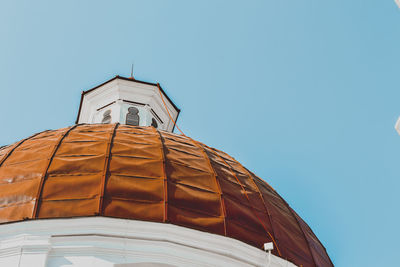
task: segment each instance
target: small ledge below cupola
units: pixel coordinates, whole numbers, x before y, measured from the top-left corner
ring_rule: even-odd
[[[173,132],[180,111],[163,90],[159,84],[150,83],[136,80],[132,78],[128,78],[117,76],[102,84],[82,93],[79,111],[76,123],[86,123],[90,124],[103,123],[118,123],[136,126],[152,126],[158,129]]]

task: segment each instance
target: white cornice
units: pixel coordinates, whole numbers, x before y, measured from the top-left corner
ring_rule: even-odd
[[[51,267],[51,261],[63,257],[101,257],[109,259],[116,259],[117,263],[122,263],[120,259],[126,259],[128,264],[136,259],[143,259],[166,263],[178,266],[267,266],[267,254],[261,250],[234,239],[170,224],[157,223],[140,221],[99,217],[87,217],[89,218],[57,219],[27,221],[2,225],[0,227],[0,264],[3,259],[20,253],[24,254],[36,253],[48,258]],[[296,266],[289,262],[272,255],[270,266]]]

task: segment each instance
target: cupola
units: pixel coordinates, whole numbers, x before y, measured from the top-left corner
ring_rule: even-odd
[[[94,88],[83,92],[76,124],[65,128],[44,131],[7,146],[0,147],[0,266],[23,267],[37,266],[41,267],[80,266],[113,267],[153,266],[164,267],[192,266],[329,267],[333,265],[324,247],[310,228],[274,189],[228,154],[184,135],[172,133],[179,113],[178,109],[159,85],[117,76]]]
[[[173,132],[180,110],[166,94],[159,84],[140,81],[133,78],[128,78],[117,76],[93,88],[82,93],[79,111],[76,123],[85,123],[89,124],[104,123],[102,124],[117,123],[135,126],[152,126],[163,131]]]

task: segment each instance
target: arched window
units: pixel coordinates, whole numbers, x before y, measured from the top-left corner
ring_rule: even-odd
[[[108,110],[104,112],[103,115],[102,123],[104,124],[111,123],[111,110]]]
[[[138,126],[139,124],[139,119],[140,119],[138,114],[139,110],[135,107],[129,107],[128,110],[128,114],[126,116],[126,123],[127,125]]]
[[[158,126],[157,122],[153,117],[152,120],[151,126],[155,127],[153,128],[158,128]]]

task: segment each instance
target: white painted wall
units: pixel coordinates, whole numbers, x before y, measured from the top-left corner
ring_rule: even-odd
[[[84,95],[78,123],[101,123],[103,117],[103,113],[107,110],[111,110],[112,123],[118,122],[124,124],[128,106],[134,106],[140,110],[140,126],[150,126],[152,117],[156,119],[158,124],[158,129],[171,132],[178,115],[178,112],[164,95],[165,107],[162,100],[157,86],[145,84],[133,81],[129,81],[117,78]],[[143,105],[125,102],[123,100],[145,104]],[[152,109],[157,116],[155,116],[150,110]],[[173,120],[170,119],[169,112]],[[165,105],[169,111],[166,110]]]
[[[273,255],[269,258],[267,253],[237,240],[217,235],[168,224],[100,217],[36,220],[0,225],[0,266],[15,267],[60,267],[64,266],[111,267],[142,267],[201,266],[254,266],[293,267],[293,264]]]

